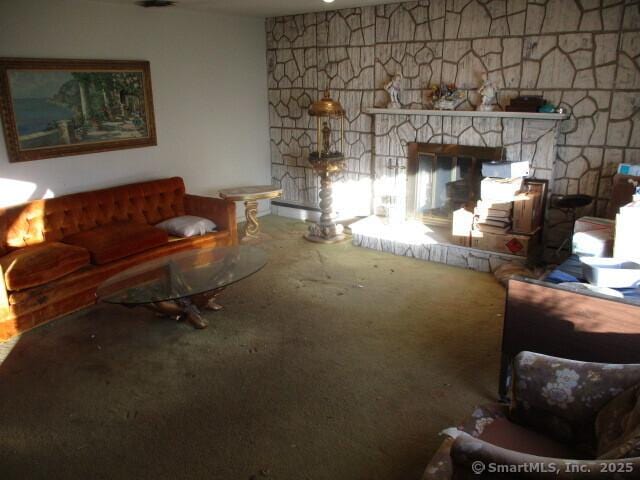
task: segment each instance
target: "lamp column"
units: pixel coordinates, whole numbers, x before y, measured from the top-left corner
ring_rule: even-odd
[[[345,111],[339,102],[332,100],[327,89],[322,99],[315,102],[309,107],[309,114],[317,118],[317,137],[316,148],[309,156],[309,161],[315,172],[319,175],[321,187],[319,192],[321,213],[320,222],[309,225],[309,231],[304,235],[307,240],[320,243],[333,243],[344,240],[343,226],[335,223],[332,206],[332,175],[343,170],[345,166],[344,157],[342,151],[344,143],[344,121]],[[336,129],[339,133],[339,138],[332,138]],[[332,129],[332,123],[339,123],[339,130],[335,124]]]

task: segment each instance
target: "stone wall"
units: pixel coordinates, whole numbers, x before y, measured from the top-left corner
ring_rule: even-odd
[[[284,200],[316,205],[318,184],[305,158],[315,134],[305,108],[327,87],[348,109],[347,142],[348,168],[341,181],[361,184],[372,181],[375,166],[372,117],[362,113],[362,108],[385,105],[387,97],[381,86],[397,71],[404,76],[403,104],[420,109],[426,102],[425,93],[429,84],[454,83],[466,92],[466,100],[461,109],[475,108],[479,100],[476,90],[485,74],[501,87],[500,104],[508,104],[510,98],[520,94],[540,94],[571,112],[571,118],[560,125],[556,158],[552,165],[553,193],[584,193],[596,196],[597,202],[583,213],[603,213],[610,194],[611,178],[619,162],[640,163],[640,3],[636,0],[427,0],[267,19],[267,54],[273,181],[284,186]],[[561,226],[566,220],[561,212],[551,212],[550,221]]]

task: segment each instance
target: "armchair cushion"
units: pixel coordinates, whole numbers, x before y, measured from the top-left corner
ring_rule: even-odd
[[[549,457],[576,459],[589,457],[582,452],[577,451],[569,446],[537,432],[514,423],[506,418],[498,418],[487,426],[478,438],[493,445],[518,452],[535,455]]]
[[[640,383],[619,395],[609,402],[599,413],[596,420],[596,432],[598,444],[597,454],[599,459],[616,459],[640,456]]]
[[[159,246],[168,242],[168,235],[165,231],[146,224],[127,222],[121,222],[104,225],[87,231],[80,232],[64,238],[65,243],[82,247],[90,252],[92,263],[99,265],[104,264]]]
[[[580,444],[584,447],[595,445],[595,420],[598,413],[606,403],[626,389],[640,381],[640,365],[633,364],[619,365],[569,360],[528,352],[522,352],[514,359],[514,367],[512,391],[512,400],[509,417],[515,422],[543,432],[564,443]]]
[[[89,264],[89,252],[83,248],[55,242],[48,242],[15,250],[4,256],[0,257],[0,271],[4,272],[4,279],[7,290],[12,291],[18,291],[45,284],[69,274]]]

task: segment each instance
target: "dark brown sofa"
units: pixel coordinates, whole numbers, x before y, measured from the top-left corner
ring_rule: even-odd
[[[237,243],[235,204],[221,199],[186,194],[183,180],[178,177],[170,178],[63,196],[51,199],[39,200],[0,211],[0,342],[45,322],[95,303],[97,287],[107,278],[127,268],[158,257],[187,249],[233,245]],[[173,238],[152,226],[166,219],[181,215],[193,215],[208,218],[216,223],[217,231],[200,236],[188,238]]]

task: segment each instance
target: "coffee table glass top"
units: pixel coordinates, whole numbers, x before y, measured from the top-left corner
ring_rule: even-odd
[[[217,290],[243,279],[258,271],[266,264],[267,256],[263,250],[252,246],[236,246],[198,249],[181,252],[150,261],[126,270],[110,278],[100,286],[97,293],[100,300],[109,303],[133,306],[175,300]]]

